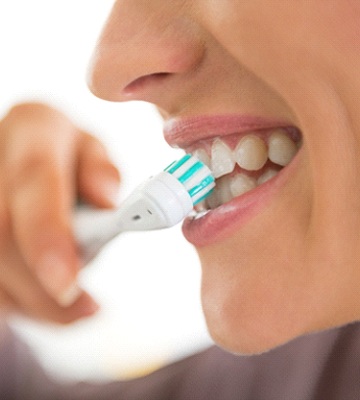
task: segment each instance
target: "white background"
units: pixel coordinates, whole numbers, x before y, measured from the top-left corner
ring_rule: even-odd
[[[42,326],[29,321],[15,319],[12,324],[30,344],[49,371],[59,377],[73,379],[103,379],[132,376],[167,362],[204,346],[210,343],[202,316],[199,297],[200,269],[195,250],[182,238],[180,226],[165,231],[127,234],[114,240],[91,265],[84,270],[81,277],[83,284],[100,303],[102,310],[95,318],[77,323],[70,327]],[[162,137],[161,121],[153,108],[143,103],[113,104],[95,98],[86,88],[86,69],[95,41],[112,5],[113,0],[9,0],[0,2],[0,116],[13,103],[29,99],[49,102],[69,114],[77,124],[99,136],[108,146],[110,154],[123,173],[122,197],[146,177],[161,170],[182,153],[167,147]]]

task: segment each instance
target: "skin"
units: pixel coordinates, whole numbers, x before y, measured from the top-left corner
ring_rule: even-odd
[[[90,88],[99,97],[113,101],[143,100],[155,104],[165,119],[207,114],[244,113],[285,120],[302,130],[303,145],[289,180],[274,196],[266,209],[215,243],[197,249],[202,265],[202,302],[210,333],[219,344],[233,352],[256,353],[270,349],[301,335],[358,320],[360,316],[360,248],[359,244],[360,220],[360,121],[359,117],[360,67],[360,3],[356,0],[221,0],[175,0],[168,2],[161,0],[118,0],[115,4],[95,51],[89,81]]]
[[[112,206],[112,195],[119,185],[119,174],[108,158],[104,148],[98,140],[77,128],[65,115],[45,105],[29,103],[14,106],[0,122],[0,314],[6,314],[16,312],[33,318],[65,324],[94,314],[99,308],[89,294],[79,288],[75,292],[77,275],[82,263],[72,235],[71,217],[74,204],[78,196],[94,206],[106,208]]]

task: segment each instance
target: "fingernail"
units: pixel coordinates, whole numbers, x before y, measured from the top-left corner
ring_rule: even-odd
[[[116,205],[118,201],[119,189],[119,181],[109,177],[104,177],[99,182],[98,187],[100,192],[102,196],[108,200],[111,204]]]
[[[60,305],[64,307],[67,307],[73,304],[80,296],[82,291],[80,287],[76,283],[72,283],[69,287],[62,292],[58,297],[57,300]]]
[[[36,270],[38,278],[46,291],[62,306],[69,306],[75,301],[80,294],[80,290],[70,275],[69,269],[67,263],[55,252],[48,252],[41,258]]]

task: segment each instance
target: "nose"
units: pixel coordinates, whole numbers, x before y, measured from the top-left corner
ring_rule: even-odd
[[[144,100],[155,104],[160,107],[166,103],[169,108],[170,95],[173,99],[174,92],[180,95],[185,89],[182,83],[194,74],[201,63],[205,53],[200,30],[193,19],[187,13],[183,0],[117,0],[102,33],[94,53],[90,67],[88,84],[92,92],[97,96],[106,100],[115,101]]]

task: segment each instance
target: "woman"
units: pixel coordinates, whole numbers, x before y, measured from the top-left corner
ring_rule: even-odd
[[[241,0],[206,1],[118,0],[115,4],[94,55],[89,84],[96,96],[113,101],[141,100],[155,104],[164,118],[164,135],[169,144],[198,154],[210,162],[218,181],[218,193],[202,207],[213,210],[203,216],[185,221],[183,230],[187,239],[196,246],[202,265],[202,302],[210,333],[218,344],[234,353],[263,353],[302,335],[357,321],[360,315],[359,292],[359,267],[360,194],[358,157],[360,136],[357,88],[360,84],[358,72],[360,61],[358,48],[360,5],[357,1]],[[346,328],[302,338],[259,357],[235,357],[215,350],[169,368],[142,382],[113,388],[120,397],[133,398],[187,398],[194,392],[194,398],[246,398],[250,400],[288,398],[350,399],[358,397],[358,382],[350,372],[357,370],[358,324]],[[73,289],[74,272],[68,280],[59,273],[56,285],[40,272],[40,278],[31,278],[43,293],[47,293],[60,304],[78,304],[81,300]],[[75,271],[77,267],[71,235],[65,230],[61,241],[73,256],[66,258],[46,252],[44,257],[28,257],[31,271],[52,270],[54,260],[65,271]],[[59,207],[61,226],[67,227],[69,206]],[[71,186],[62,185],[66,206],[74,196]],[[36,247],[22,247],[23,236],[14,236],[22,252]],[[73,154],[74,142],[70,141],[67,148]]]
[[[213,159],[218,176],[240,173],[239,167],[232,169],[231,156],[243,159],[245,175],[258,178],[261,174],[286,165],[275,178],[230,202],[227,192],[230,184],[219,180],[221,194],[215,205],[224,204],[197,221],[185,221],[183,234],[196,246],[202,265],[202,299],[209,330],[216,341],[231,351],[242,353],[258,353],[282,344],[300,335],[358,320],[360,312],[359,282],[360,180],[359,157],[360,135],[357,88],[360,83],[359,21],[360,5],[356,0],[308,1],[227,0],[210,2],[201,0],[164,2],[155,1],[117,1],[95,52],[89,86],[98,97],[113,101],[143,100],[155,104],[164,118],[164,135],[169,144],[190,151],[204,149]],[[275,161],[262,167],[262,144],[238,145],[243,137],[250,134],[266,141]],[[260,164],[248,167],[246,158],[260,157]],[[294,144],[300,149],[294,158]]]

